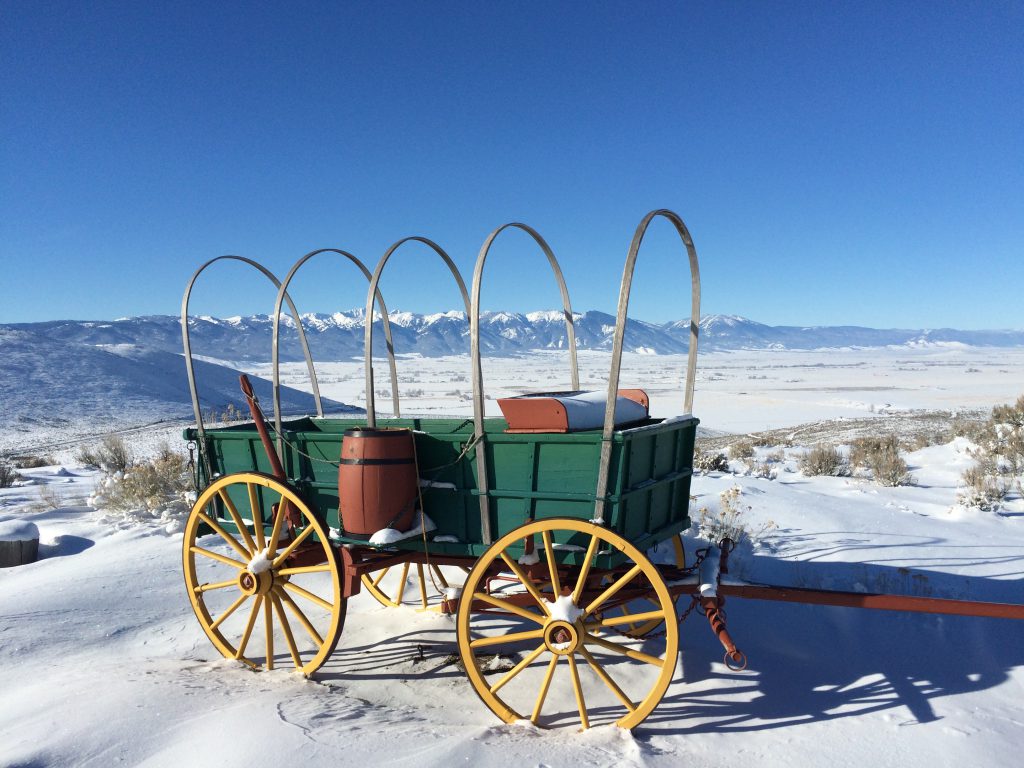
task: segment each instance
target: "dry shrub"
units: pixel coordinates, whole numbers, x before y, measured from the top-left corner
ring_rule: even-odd
[[[778,473],[778,468],[771,462],[766,460],[761,462],[753,462],[748,465],[751,476],[772,480],[777,479]]]
[[[913,478],[906,463],[900,455],[900,443],[895,434],[882,437],[867,437],[855,439],[851,444],[850,453],[850,464],[856,468],[864,468],[870,470],[876,482],[884,486],[895,486],[913,484]]]
[[[59,491],[50,485],[43,485],[38,487],[38,500],[35,505],[37,509],[45,511],[60,509],[64,503],[62,495]]]
[[[6,488],[10,487],[16,482],[22,479],[20,475],[15,470],[13,466],[5,459],[0,459],[0,488]]]
[[[728,458],[725,454],[718,452],[705,452],[699,450],[695,452],[693,465],[695,470],[704,473],[715,471],[726,472],[729,470],[728,463]]]
[[[750,511],[751,506],[741,504],[742,489],[738,486],[733,487],[720,493],[720,507],[717,513],[713,513],[706,507],[699,509],[700,516],[697,522],[697,536],[717,546],[727,537],[738,546],[755,543],[777,525],[773,521],[769,521],[756,528],[752,529],[745,517],[746,512]]]
[[[846,476],[850,474],[849,467],[845,459],[836,446],[829,444],[819,444],[810,449],[799,458],[799,469],[804,475],[813,476]]]
[[[734,443],[729,446],[729,456],[733,459],[744,459],[753,457],[755,452],[754,445],[749,441],[745,440],[741,440]]]
[[[957,414],[951,419],[949,427],[949,439],[960,437],[965,437],[974,442],[978,442],[978,437],[984,426],[984,422],[976,418],[972,418],[961,414]]]
[[[967,488],[959,494],[958,500],[962,504],[988,510],[998,509],[1003,499],[1014,489],[1020,494],[1024,491],[1024,397],[1020,396],[1014,405],[1001,405],[994,408],[989,419],[980,426],[973,439],[979,447],[972,454],[978,463],[967,471],[961,476]]]
[[[983,459],[978,465],[970,468],[963,473],[962,478],[966,486],[958,495],[959,503],[969,507],[976,507],[984,511],[993,511],[999,509],[1002,501],[1008,493],[1008,489],[1005,479],[992,469],[988,461]]]
[[[39,456],[31,455],[13,457],[13,463],[17,468],[24,469],[31,469],[48,466],[52,466],[58,463],[52,455]]]
[[[108,472],[98,483],[89,503],[94,508],[129,514],[135,520],[154,518],[164,521],[180,517],[188,508],[186,498],[192,489],[191,475],[186,457],[172,450],[164,443],[154,458],[137,462],[122,471]]]
[[[914,479],[905,461],[899,455],[898,451],[884,451],[877,459],[872,467],[872,471],[875,479],[880,485],[891,487],[914,484]]]
[[[133,457],[130,450],[119,435],[109,434],[104,437],[98,448],[91,448],[84,446],[76,453],[75,460],[86,466],[101,469],[108,473],[123,472],[133,464]]]

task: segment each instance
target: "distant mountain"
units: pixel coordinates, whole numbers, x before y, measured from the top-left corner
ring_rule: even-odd
[[[766,325],[735,315],[708,315],[700,320],[700,350],[775,349],[809,349],[855,347],[916,346],[939,344],[999,347],[1024,346],[1024,330],[962,331],[951,329],[916,330],[867,328],[852,326],[808,327]],[[176,354],[181,352],[181,333],[177,316],[145,316],[105,322],[61,321],[0,326],[4,330],[30,333],[54,342],[79,344],[106,349],[119,345]],[[190,318],[190,335],[195,356],[248,364],[271,359],[272,317],[265,314],[246,317],[215,318],[204,316]],[[483,312],[481,318],[481,347],[487,354],[513,354],[566,347],[565,322],[561,311],[542,311],[529,313]],[[464,311],[424,314],[396,311],[389,315],[396,352],[435,356],[465,353],[469,347],[469,327]],[[327,314],[308,314],[300,316],[315,361],[345,360],[362,355],[364,311],[360,310]],[[688,348],[689,319],[660,324],[630,319],[627,326],[626,349],[658,354],[682,353]],[[590,311],[573,315],[578,349],[610,350],[616,318],[606,313]],[[281,361],[302,360],[293,318],[283,316],[281,331]],[[379,320],[375,324],[375,354],[384,354],[384,339]]]
[[[68,334],[77,328],[84,334],[72,342],[25,329],[0,326],[0,417],[6,431],[30,433],[41,427],[51,428],[83,423],[90,424],[100,431],[163,420],[192,418],[192,406],[182,354],[133,343],[97,345],[87,342],[86,323],[65,323],[59,326]],[[195,366],[202,410],[223,412],[228,404],[246,409],[239,387],[237,370],[197,360]],[[315,411],[312,395],[282,387],[282,410],[288,413],[309,413]],[[253,377],[254,390],[268,411],[272,409],[271,383]],[[149,322],[115,325],[124,330],[120,338],[145,337],[145,329],[153,328]],[[332,401],[324,401],[325,410],[357,410]]]

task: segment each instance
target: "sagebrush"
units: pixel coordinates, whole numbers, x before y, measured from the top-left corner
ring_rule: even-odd
[[[108,472],[98,481],[89,503],[92,507],[113,513],[120,520],[156,520],[160,522],[180,523],[189,510],[190,495],[193,491],[191,474],[188,459],[165,444],[160,446],[153,458],[136,461],[123,470]]]
[[[875,481],[884,486],[908,485],[913,483],[913,478],[905,461],[900,454],[899,440],[895,434],[882,437],[866,437],[853,440],[850,449],[850,464],[855,468],[869,469]]]
[[[1013,404],[996,406],[989,417],[976,431],[971,439],[978,447],[971,453],[977,463],[961,476],[965,486],[957,498],[961,504],[986,510],[997,510],[1009,494],[1015,491],[1019,495],[1024,493],[1024,394]]]
[[[801,455],[798,462],[800,470],[804,475],[813,476],[845,476],[850,474],[849,467],[846,460],[836,446],[829,444],[820,444],[811,448]]]
[[[6,488],[10,487],[16,482],[22,479],[20,475],[15,470],[13,466],[5,459],[0,459],[0,488]]]
[[[754,446],[751,441],[742,440],[729,445],[729,456],[734,459],[744,459],[753,457],[755,452]]]
[[[86,466],[102,470],[108,473],[123,472],[134,463],[134,457],[131,451],[120,436],[115,434],[105,435],[98,447],[81,446],[75,455],[75,460]]]
[[[15,456],[12,460],[14,466],[20,469],[33,469],[43,467],[56,465],[58,461],[51,455],[38,456],[36,455],[27,455],[23,456]]]
[[[694,456],[694,469],[699,472],[704,473],[714,471],[727,472],[729,469],[728,462],[728,458],[724,453],[711,451],[707,452],[697,450]]]
[[[745,505],[741,502],[742,490],[738,485],[719,493],[720,504],[717,512],[712,512],[706,506],[700,509],[697,524],[697,536],[717,545],[727,538],[739,547],[748,544],[753,544],[775,527],[775,523],[770,520],[757,527],[752,527],[745,515],[752,509],[749,505]]]

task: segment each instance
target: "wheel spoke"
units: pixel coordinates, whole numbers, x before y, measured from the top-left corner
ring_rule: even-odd
[[[397,591],[394,603],[401,604],[403,597],[410,564],[408,561],[403,564],[403,568],[401,574],[397,588]]]
[[[505,552],[501,552],[500,556],[513,572],[541,608],[545,616],[549,616],[548,602],[540,593],[532,581],[522,570],[517,563],[508,556]]]
[[[246,561],[251,560],[252,554],[248,551],[218,523],[212,518],[204,513],[200,512],[199,515],[200,519],[209,526],[227,542],[232,549],[242,557]]]
[[[439,567],[435,565],[431,565],[430,568],[435,577],[440,583],[443,589],[449,589],[449,584],[443,574]]]
[[[537,699],[530,719],[532,723],[536,724],[538,720],[552,680],[559,658],[559,654],[553,654],[548,667]]]
[[[329,563],[320,565],[285,568],[274,571],[276,576],[289,576],[303,574],[323,572],[328,572],[332,571],[332,566]]]
[[[236,507],[229,497],[225,489],[222,488],[217,492],[226,507],[248,550],[250,555],[256,551],[255,545]]]
[[[568,658],[570,669],[572,682],[578,709],[579,711],[582,728],[587,730],[590,726],[584,696],[581,684],[575,655],[570,654]]]
[[[266,543],[264,534],[262,509],[259,503],[255,483],[247,483],[247,489],[256,538],[257,550],[261,551],[266,547]]]
[[[284,591],[278,593],[279,596],[293,613],[309,634],[316,644],[318,648],[323,645],[324,641],[306,616],[298,606]]]
[[[484,647],[508,643],[512,643],[524,640],[537,639],[543,637],[544,629],[537,629],[526,631],[479,638],[470,642],[470,647],[474,649]]]
[[[610,627],[625,624],[640,624],[652,621],[665,619],[665,613],[659,610],[633,614],[625,614],[618,616],[603,618],[599,621],[589,622],[585,625],[589,629],[604,627]]]
[[[222,615],[210,625],[210,631],[215,630],[219,625],[236,611],[249,596],[243,593],[242,593]]]
[[[559,597],[562,591],[558,573],[557,566],[554,555],[554,551],[551,530],[544,530],[542,535],[548,562],[553,594],[555,598]]]
[[[247,645],[250,639],[253,628],[263,600],[263,595],[256,595],[253,607],[242,637],[241,642],[235,654],[235,658],[240,660],[244,656]]]
[[[193,588],[193,593],[200,594],[209,591],[235,586],[239,583],[236,579],[235,579],[214,583],[206,583]]]
[[[301,659],[294,640],[290,625],[278,595],[275,592],[272,596],[275,610],[284,635],[294,664],[297,669],[302,667]]]
[[[424,568],[422,564],[418,563],[417,566],[417,570],[419,581],[419,589],[422,607],[424,610],[427,608],[428,602],[425,581]]]
[[[584,639],[585,642],[594,644],[613,652],[619,653],[633,659],[647,663],[660,668],[665,664],[663,660],[628,647],[587,633]]]
[[[304,540],[316,531],[313,526],[309,525],[296,537],[290,543],[286,549],[276,556],[272,564],[272,568],[278,568]]]
[[[272,604],[271,600],[268,596],[264,601],[263,605],[264,611],[265,636],[266,646],[266,660],[265,665],[267,670],[273,670],[274,666],[274,651],[273,634],[272,611]]]
[[[579,651],[597,675],[619,699],[630,712],[636,711],[636,707],[633,703],[596,660],[585,647],[580,647]]]
[[[278,504],[274,519],[270,541],[267,547],[267,553],[268,557],[275,557],[287,506],[287,500],[282,496]]]
[[[528,666],[545,650],[546,646],[543,643],[533,651],[498,680],[489,690],[492,694],[496,692],[509,682]]]
[[[545,623],[545,618],[540,615],[506,601],[481,592],[476,592],[473,596],[473,600],[480,600],[513,614],[542,625]]]
[[[372,586],[377,587],[389,571],[390,570],[390,566],[384,568],[376,578],[372,582]]]
[[[328,611],[333,611],[334,606],[322,598],[290,582],[284,582],[284,588],[291,591],[303,597]],[[290,600],[284,592],[281,592],[282,598]]]
[[[578,604],[585,586],[591,568],[591,564],[597,549],[599,542],[597,535],[592,535],[586,552],[572,597],[574,603]]]
[[[240,570],[245,570],[248,564],[193,545],[189,547],[190,552],[230,565]]]
[[[635,564],[632,568],[621,577],[610,585],[603,593],[596,598],[585,608],[583,616],[584,618],[589,615],[608,599],[614,595],[629,583],[634,578],[643,571],[639,564]]]

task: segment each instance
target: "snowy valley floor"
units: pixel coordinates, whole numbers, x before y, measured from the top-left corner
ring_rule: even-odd
[[[154,526],[117,524],[85,506],[95,476],[58,451],[60,465],[22,471],[36,484],[0,490],[0,518],[35,521],[44,542],[39,563],[0,571],[0,766],[231,766],[280,764],[451,765],[840,766],[1016,766],[1024,731],[1024,621],[916,615],[735,600],[728,602],[729,629],[751,661],[748,671],[730,672],[704,618],[693,614],[683,623],[680,660],[674,681],[653,715],[631,734],[608,726],[582,733],[499,724],[449,657],[456,649],[453,619],[406,608],[383,608],[364,592],[350,601],[344,634],[331,660],[309,681],[283,671],[254,673],[219,657],[202,632],[188,604],[181,572],[181,538]],[[796,470],[797,448],[787,448],[775,480],[715,472],[694,479],[695,507],[717,508],[719,493],[738,485],[752,527],[775,521],[755,549],[735,561],[734,573],[748,581],[1024,603],[1024,502],[1016,498],[1000,514],[955,509],[957,479],[970,462],[964,439],[948,440],[905,455],[917,485],[885,489],[863,478],[805,477]],[[782,427],[830,417],[878,417],[880,426],[902,424],[879,413],[990,408],[1019,396],[1022,357],[934,350],[928,355],[877,355],[845,369],[850,357],[816,371],[813,359],[712,357],[696,402],[705,427],[730,432]],[[431,391],[452,392],[449,362],[416,363],[410,409],[431,410]],[[544,376],[526,361],[490,362],[495,380]],[[774,376],[774,394],[740,396],[752,376]],[[552,706],[572,696],[556,677]],[[344,399],[340,381],[324,383],[324,395]],[[51,488],[56,509],[44,505],[38,488]],[[666,360],[632,361],[660,371]],[[324,370],[325,378],[349,376],[348,369]]]

